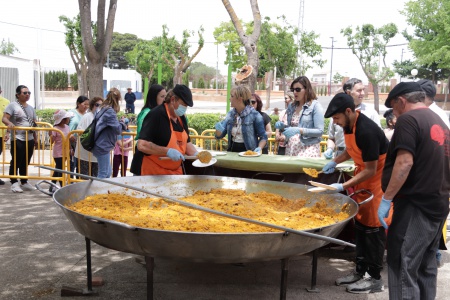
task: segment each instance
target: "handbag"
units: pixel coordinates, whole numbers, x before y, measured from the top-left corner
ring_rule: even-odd
[[[93,121],[91,123],[84,131],[81,135],[80,138],[80,142],[83,148],[88,151],[91,152],[93,149],[95,145],[96,139],[95,140],[95,135],[97,120],[106,112],[106,108],[98,118],[94,117]]]
[[[30,127],[38,127],[36,123],[35,124],[34,120],[29,117],[23,105],[18,101],[16,101],[20,106],[25,114],[27,118],[28,124],[29,122]],[[28,133],[33,134],[34,134],[34,131],[31,131]]]

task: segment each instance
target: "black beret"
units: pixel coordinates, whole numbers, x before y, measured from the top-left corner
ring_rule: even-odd
[[[423,91],[419,83],[415,82],[402,82],[398,84],[390,91],[384,105],[388,108],[392,108],[390,104],[390,101],[402,95],[413,92],[419,92]]]
[[[192,107],[193,105],[192,95],[191,91],[187,86],[178,84],[172,90],[174,94],[185,102],[187,106]]]
[[[349,95],[345,93],[339,93],[334,96],[330,102],[327,109],[325,114],[325,118],[329,118],[336,114],[336,113],[341,112],[347,108],[350,108],[355,106],[354,101],[354,99]]]
[[[431,80],[423,79],[422,79],[418,81],[417,82],[425,93],[427,97],[434,98],[436,95],[436,88],[434,84]]]

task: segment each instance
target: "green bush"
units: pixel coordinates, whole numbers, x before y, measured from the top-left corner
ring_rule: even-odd
[[[41,110],[36,110],[37,117],[39,122],[45,122],[49,123],[53,125],[54,120],[53,118],[54,112],[58,110],[59,109],[45,109]],[[125,113],[121,111],[117,113],[117,116],[119,120],[124,116],[128,118],[130,120],[130,124],[134,125],[135,123],[134,122],[136,118],[136,114],[125,114]]]
[[[204,89],[205,87],[205,83],[202,77],[200,77],[198,81],[198,86],[196,86],[200,89]]]
[[[70,84],[72,88],[74,91],[78,91],[79,87],[78,86],[78,78],[76,73],[74,73],[70,75]]]

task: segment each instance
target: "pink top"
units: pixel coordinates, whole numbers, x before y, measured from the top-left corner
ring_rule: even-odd
[[[121,155],[128,156],[129,154],[129,152],[132,146],[132,142],[133,140],[132,138],[128,138],[123,140],[123,152],[121,148],[122,140],[122,139],[116,141],[116,143],[114,149],[114,155]]]
[[[54,143],[53,148],[53,156],[54,158],[58,158],[62,157],[63,139],[60,133],[55,131],[51,131],[50,134],[53,138]],[[70,131],[69,125],[64,124],[62,127],[60,123],[57,125],[53,127],[63,132],[64,136],[67,136]]]

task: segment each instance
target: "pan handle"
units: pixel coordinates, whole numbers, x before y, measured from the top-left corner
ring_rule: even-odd
[[[95,219],[91,217],[85,217],[86,220],[96,224],[103,225],[107,222],[97,219]],[[132,231],[136,231],[139,229],[137,228],[124,223],[120,223],[121,226],[126,228]]]
[[[358,206],[365,204],[369,202],[373,199],[374,196],[373,193],[368,190],[364,189],[359,189],[361,190],[358,190],[349,195],[348,196],[348,197],[352,197],[354,195],[361,193],[365,193],[370,195],[369,197],[361,202],[358,203]]]

